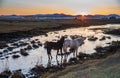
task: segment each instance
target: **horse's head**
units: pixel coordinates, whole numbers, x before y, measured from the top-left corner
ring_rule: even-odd
[[[66,37],[64,36],[63,35],[59,41],[64,42],[64,41]]]
[[[63,39],[67,38],[67,36],[62,36],[61,39]]]
[[[77,38],[77,39],[80,44],[84,44],[84,39],[85,41],[86,37],[79,36],[81,37]]]
[[[82,40],[85,40],[86,38],[87,37],[82,37]]]
[[[48,41],[47,40],[44,44],[44,48],[47,48]]]

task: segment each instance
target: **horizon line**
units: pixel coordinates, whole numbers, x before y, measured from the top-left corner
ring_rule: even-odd
[[[81,15],[83,14],[73,14],[61,13],[43,13],[45,14],[41,13],[39,14],[43,15],[47,15],[60,14],[69,15],[74,16]],[[14,14],[0,14],[0,16],[1,16],[14,15],[19,16],[32,15],[40,15],[36,13],[37,14],[16,14],[12,13]],[[110,14],[87,14],[83,16],[91,15],[95,16],[96,15],[101,15],[105,16],[115,14],[115,15],[119,15],[120,17],[120,14],[112,13]]]

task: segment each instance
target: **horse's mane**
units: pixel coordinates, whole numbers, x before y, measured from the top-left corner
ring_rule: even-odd
[[[64,43],[65,37],[61,37],[61,39],[56,42],[58,43]]]

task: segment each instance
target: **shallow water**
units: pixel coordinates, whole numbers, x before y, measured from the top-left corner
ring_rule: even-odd
[[[58,37],[58,36],[69,35],[67,36],[74,35],[81,35],[85,37],[92,36],[99,37],[97,38],[99,39],[95,41],[90,41],[86,39],[84,42],[86,43],[84,44],[83,45],[79,47],[79,51],[77,52],[83,52],[89,54],[93,53],[95,52],[94,48],[97,46],[105,46],[109,45],[105,43],[108,43],[114,40],[114,41],[119,40],[120,37],[118,36],[109,35],[103,34],[101,30],[88,30],[91,28],[102,28],[100,27],[105,28],[120,28],[120,24],[109,24],[107,25],[95,26],[85,27],[75,28],[71,28],[63,30],[52,32],[46,33],[49,35],[47,36],[44,35],[38,36],[31,38],[31,40],[38,39],[43,43],[46,41],[51,41],[60,39]],[[40,47],[37,49],[35,49],[28,51],[29,55],[25,57],[26,56],[22,56],[18,53],[16,54],[20,55],[20,57],[16,59],[14,59],[13,60],[12,55],[6,55],[10,57],[8,59],[4,59],[4,57],[0,57],[0,59],[3,59],[1,60],[0,61],[0,72],[4,70],[5,68],[9,68],[11,70],[15,70],[22,69],[22,72],[26,74],[27,72],[37,64],[44,64],[42,65],[47,66],[48,62],[48,59],[46,49],[42,48],[44,47]],[[53,64],[57,64],[56,59],[56,51],[54,50],[52,50],[52,54],[53,58],[51,62]],[[98,40],[101,38],[104,36],[110,36],[111,38],[112,39],[108,39],[101,41]],[[25,47],[21,47],[13,50],[14,51],[18,51],[22,48],[23,48]],[[61,57],[59,55],[57,60],[60,62],[61,61]],[[30,40],[28,39],[24,39],[21,41],[27,42]],[[67,60],[71,57],[73,57],[73,54],[70,54],[68,59]],[[0,51],[3,51],[1,48]],[[11,45],[10,43],[9,45]]]

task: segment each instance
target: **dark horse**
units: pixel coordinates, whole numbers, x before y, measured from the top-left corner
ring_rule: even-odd
[[[57,50],[57,56],[60,50],[61,54],[62,54],[62,49],[65,38],[64,36],[62,37],[61,38],[61,39],[56,42],[47,42],[49,41],[45,42],[44,46],[47,50],[47,52],[49,59],[51,58],[52,60],[51,51],[52,49]]]

